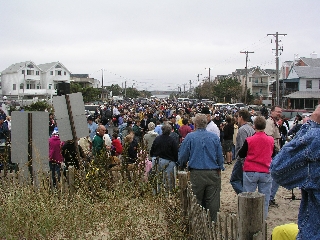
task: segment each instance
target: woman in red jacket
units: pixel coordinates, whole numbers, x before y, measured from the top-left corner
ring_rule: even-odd
[[[258,115],[254,121],[255,134],[253,136],[246,138],[244,143],[238,154],[240,158],[245,158],[243,166],[243,192],[255,192],[258,186],[258,192],[265,195],[264,212],[264,219],[268,218],[267,217],[268,209],[272,183],[272,178],[270,172],[270,166],[274,149],[274,142],[273,137],[269,136],[265,134],[264,130],[266,126],[266,121],[264,117]]]

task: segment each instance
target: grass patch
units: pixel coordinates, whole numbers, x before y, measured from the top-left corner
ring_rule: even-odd
[[[151,187],[148,182],[138,181],[130,182],[126,181],[120,184],[105,188],[100,188],[98,193],[93,196],[90,192],[85,184],[80,185],[77,189],[76,193],[71,196],[67,194],[62,194],[58,191],[49,191],[45,189],[34,190],[33,186],[24,186],[1,179],[0,190],[0,210],[2,214],[2,223],[0,227],[0,238],[3,239],[182,239],[186,238],[186,230],[180,210],[180,204],[177,193],[167,196],[161,194],[157,195],[152,194]]]

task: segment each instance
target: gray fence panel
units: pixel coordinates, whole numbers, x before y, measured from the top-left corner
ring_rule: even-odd
[[[49,117],[47,112],[37,112],[35,111],[30,113],[32,113],[32,148],[32,158],[33,170],[34,172],[43,171],[49,171],[49,165],[48,161],[49,151],[49,130],[48,121]]]
[[[12,119],[11,138],[11,158],[13,163],[17,163],[20,165],[26,164],[28,161],[28,113],[26,112],[13,111],[11,115],[12,115]],[[48,127],[47,130],[47,137],[49,133]]]
[[[57,97],[53,97],[53,103],[55,114],[56,119],[58,127],[59,133],[60,138],[62,141],[71,140],[73,139],[72,134],[68,112],[66,102],[65,96],[55,96]]]

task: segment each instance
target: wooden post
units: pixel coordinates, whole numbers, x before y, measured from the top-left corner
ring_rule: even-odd
[[[73,166],[69,166],[68,171],[68,178],[70,193],[70,195],[73,195],[75,192],[75,183],[74,179],[75,175],[75,170]]]
[[[33,173],[32,158],[33,158],[32,151],[32,119],[32,113],[28,113],[28,167],[31,179],[31,184],[33,184],[33,177],[34,171]]]
[[[264,215],[264,194],[256,192],[246,192],[238,194],[238,198],[238,240],[253,240],[251,239],[260,240],[264,240],[265,233],[264,229],[265,227],[263,215]]]
[[[180,195],[183,214],[184,218],[185,217],[187,216],[188,204],[187,187],[188,180],[187,177],[187,172],[185,171],[178,171],[178,175],[177,173],[179,183],[180,191],[181,194]]]

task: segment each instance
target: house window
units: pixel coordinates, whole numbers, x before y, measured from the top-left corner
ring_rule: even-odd
[[[56,68],[61,68],[61,66],[60,65],[56,65]]]
[[[13,84],[13,90],[16,90],[16,84]]]
[[[64,75],[66,75],[66,71],[64,71]]]
[[[52,84],[49,84],[48,87],[48,89],[52,89]]]
[[[41,85],[37,84],[36,88],[39,89],[41,89]]]
[[[249,78],[249,82],[251,82],[251,78]]]
[[[33,84],[29,83],[28,85],[27,83],[27,89],[35,89],[35,84]]]
[[[39,71],[36,71],[36,75],[39,75]]]
[[[33,72],[35,71],[31,70],[27,70],[27,75],[33,75]]]
[[[50,75],[53,75],[53,71],[50,71]]]
[[[312,80],[307,80],[306,83],[306,88],[308,89],[312,89]]]
[[[22,70],[22,74],[25,74],[25,70]]]
[[[57,75],[62,75],[61,72],[62,71],[57,71]]]
[[[30,64],[26,67],[30,68],[34,68],[35,67],[31,64]]]
[[[23,89],[24,88],[24,84],[22,82],[20,85],[20,89]]]

